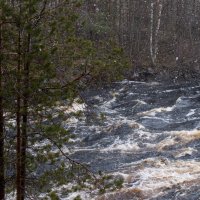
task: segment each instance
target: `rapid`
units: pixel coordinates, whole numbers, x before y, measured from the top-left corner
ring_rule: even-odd
[[[81,94],[85,101],[85,115],[82,120],[72,119],[68,121],[69,128],[78,138],[74,142],[75,146],[71,150],[71,157],[79,161],[90,165],[91,169],[96,172],[101,171],[105,173],[117,174],[124,177],[124,187],[120,190],[97,197],[86,197],[82,196],[83,199],[114,200],[129,200],[140,199],[163,200],[179,199],[192,200],[200,199],[200,83],[184,83],[176,84],[172,83],[146,82],[125,81],[117,82],[110,86],[99,89],[91,89]]]

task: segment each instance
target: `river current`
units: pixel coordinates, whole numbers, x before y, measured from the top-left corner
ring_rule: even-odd
[[[105,200],[132,200],[136,199],[167,200],[177,199],[184,200],[196,200],[200,199],[200,83],[191,83],[171,84],[152,82],[147,83],[130,81],[125,80],[114,84],[107,88],[88,90],[82,95],[86,103],[85,117],[81,120],[74,119],[69,121],[71,131],[77,135],[77,140],[75,146],[72,150],[71,157],[81,162],[87,163],[93,171],[101,171],[106,173],[117,174],[124,177],[124,186],[121,190],[103,195],[100,197],[94,197],[82,196],[82,198],[88,200],[92,199]]]

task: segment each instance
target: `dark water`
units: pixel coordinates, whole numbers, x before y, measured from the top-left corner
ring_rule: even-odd
[[[192,200],[200,199],[200,83],[173,84],[133,82],[123,81],[106,88],[95,90],[91,90],[82,94],[87,104],[87,110],[83,119],[75,122],[71,122],[71,130],[76,134],[79,139],[75,142],[76,146],[73,150],[72,157],[79,161],[89,164],[93,171],[102,171],[122,175],[125,180],[124,187],[121,191],[111,194],[104,195],[100,199],[126,200],[129,199],[161,199],[165,200],[176,199],[183,199]]]

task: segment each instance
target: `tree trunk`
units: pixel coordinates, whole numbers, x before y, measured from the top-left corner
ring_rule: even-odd
[[[163,5],[162,0],[157,0],[158,8],[158,14],[156,27],[154,24],[155,22],[155,2],[153,0],[151,1],[150,10],[150,42],[150,53],[153,66],[154,64],[155,66],[158,52],[158,36],[160,28],[161,20],[162,11]],[[154,29],[154,25],[155,27],[155,32]]]
[[[161,20],[162,11],[163,5],[162,0],[158,0],[158,17],[157,24],[155,32],[155,45],[154,50],[155,48],[154,57],[154,62],[156,61],[158,52],[158,35],[160,30]]]
[[[21,200],[24,200],[25,198],[25,188],[26,182],[25,184],[26,176],[26,156],[27,140],[27,136],[28,118],[28,108],[29,90],[29,74],[30,60],[28,55],[30,51],[30,34],[28,34],[27,41],[27,50],[24,57],[24,78],[23,83],[24,87],[23,96],[23,104],[22,123],[22,137],[21,144]]]
[[[3,96],[2,91],[3,93],[2,82],[2,24],[0,24],[0,200],[4,200],[5,198],[5,184],[4,169],[5,165],[4,167],[4,125],[3,108]]]
[[[16,115],[17,133],[17,146],[16,144],[17,159],[16,166],[17,164],[16,175],[16,180],[17,196],[17,200],[21,200],[20,196],[20,183],[21,165],[21,133],[21,97],[19,88],[18,88],[17,95],[17,108]],[[19,77],[20,75],[21,68],[21,64],[20,60],[19,60],[18,61],[18,75]],[[17,83],[18,87],[20,87],[20,79],[18,76],[18,78]],[[20,54],[19,54],[20,57],[18,58],[19,59],[21,58]]]
[[[154,23],[154,4],[152,0],[150,7],[150,52],[152,63],[154,66],[155,64],[154,56],[153,43],[153,33],[154,27],[153,29]]]
[[[18,30],[19,28],[18,35],[18,54],[17,79],[17,98],[16,117],[17,135],[16,154],[16,180],[17,200],[21,200],[21,182],[20,178],[21,172],[21,25],[20,23],[22,22],[19,22],[19,25]],[[21,4],[19,9],[20,9],[19,13],[21,13]]]

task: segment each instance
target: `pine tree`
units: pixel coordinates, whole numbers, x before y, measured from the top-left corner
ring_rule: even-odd
[[[69,140],[73,135],[63,127],[63,121],[68,117],[59,106],[66,106],[70,104],[78,94],[78,90],[87,84],[87,79],[94,80],[97,82],[107,80],[122,69],[122,50],[116,47],[111,48],[109,43],[100,42],[97,49],[96,43],[81,36],[77,31],[77,27],[79,22],[78,13],[81,8],[80,2],[65,0],[58,1],[36,0],[21,0],[17,1],[1,1],[2,19],[6,19],[7,23],[3,28],[7,31],[3,34],[5,54],[2,54],[2,48],[0,48],[1,57],[5,57],[0,64],[0,81],[4,87],[0,83],[0,141],[2,145],[0,147],[0,165],[2,169],[0,184],[3,197],[5,185],[3,167],[5,166],[5,171],[13,172],[7,177],[10,183],[15,182],[17,195],[17,200],[24,200],[27,193],[34,191],[33,183],[41,187],[37,187],[38,192],[43,189],[47,192],[46,187],[51,184],[63,184],[71,181],[82,168],[84,172],[81,180],[86,180],[88,176],[92,177],[90,171],[83,165],[71,159],[62,150],[63,145],[67,144]],[[50,169],[39,172],[39,167],[43,165],[49,165]],[[6,130],[6,142],[7,146],[3,146],[4,138],[4,125]],[[54,183],[50,182],[52,173],[55,177]],[[5,124],[4,121],[3,110],[5,110],[6,116]],[[2,37],[0,37],[0,46],[2,46]],[[7,169],[10,163],[16,163]],[[8,184],[7,189],[13,188]],[[63,159],[67,159],[67,163],[63,162]],[[7,92],[1,90],[5,87]],[[56,152],[52,149],[58,148]],[[82,184],[79,177],[78,182]]]
[[[4,167],[4,124],[3,101],[3,92],[2,75],[2,67],[3,51],[2,53],[3,47],[3,42],[2,33],[3,29],[2,28],[3,24],[1,20],[0,22],[0,200],[4,200],[5,194],[5,184],[4,169],[5,165]]]

